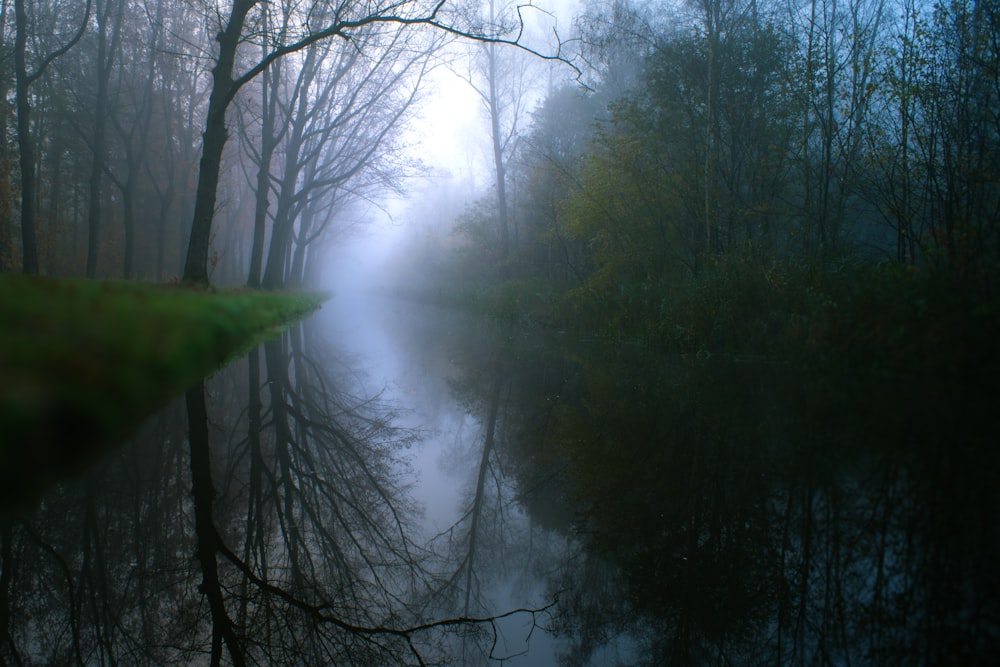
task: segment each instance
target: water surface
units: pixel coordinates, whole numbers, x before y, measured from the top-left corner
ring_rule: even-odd
[[[149,422],[133,442],[75,483],[54,488],[31,518],[3,526],[1,662],[31,664],[331,664],[579,665],[768,664],[985,664],[1000,651],[997,515],[1000,468],[995,440],[996,395],[959,376],[902,377],[871,369],[801,369],[777,362],[687,358],[586,342],[569,332],[527,331],[428,307],[364,297],[340,297],[303,324],[217,374]]]

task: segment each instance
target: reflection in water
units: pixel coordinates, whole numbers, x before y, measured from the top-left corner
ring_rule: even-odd
[[[471,566],[479,553],[523,548],[510,517],[501,518],[497,508],[516,503],[561,551],[554,559],[536,551],[532,561],[560,602],[546,628],[561,638],[561,664],[791,664],[991,664],[1000,649],[1000,545],[996,536],[1000,467],[992,418],[1000,412],[998,397],[973,377],[898,378],[863,369],[816,369],[810,374],[777,364],[670,358],[636,351],[542,342],[513,331],[490,332],[455,326],[445,328],[456,396],[482,424],[478,464],[461,523],[447,537]],[[411,354],[429,344],[430,336],[414,338],[409,318],[398,336]],[[467,569],[456,572],[454,584],[468,595],[478,579]]]
[[[359,367],[329,346],[327,320],[312,319],[201,384],[150,422],[136,440],[75,484],[55,487],[31,520],[3,525],[0,534],[0,664],[489,664],[526,665],[987,664],[1000,650],[1000,586],[997,520],[1000,463],[991,422],[1000,405],[966,376],[922,381],[827,369],[806,374],[784,366],[675,358],[579,345],[397,306],[383,326],[384,348],[369,328],[355,349],[380,357],[363,364],[385,369],[386,387],[369,392]],[[537,610],[482,624],[461,621],[520,606]],[[433,517],[421,518],[416,497],[426,498]],[[416,472],[434,488],[415,486]]]
[[[573,459],[573,495],[581,507],[578,527],[588,554],[557,586],[569,588],[560,617],[562,631],[577,639],[564,664],[584,664],[601,638],[638,630],[647,664],[985,664],[1000,648],[1000,599],[995,564],[1000,553],[996,536],[998,463],[989,415],[996,414],[996,399],[960,382],[924,383],[832,373],[810,376],[777,366],[622,357],[581,362],[580,399],[564,403],[548,435]],[[579,585],[610,564],[619,572],[620,584],[612,589]]]
[[[413,509],[408,501],[399,456],[414,434],[394,426],[394,415],[377,396],[358,396],[342,382],[355,373],[332,358],[319,358],[321,346],[305,339],[313,333],[299,327],[198,386],[152,422],[132,446],[90,472],[80,484],[56,487],[30,521],[4,525],[2,550],[3,664],[127,664],[420,664],[439,659],[449,632],[482,626],[482,640],[487,642],[496,621],[445,617],[432,599],[441,579],[429,570],[430,553],[412,538]]]

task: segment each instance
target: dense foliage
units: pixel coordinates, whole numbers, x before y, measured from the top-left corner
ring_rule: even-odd
[[[465,217],[459,230],[466,242],[442,267],[447,286],[465,285],[465,296],[446,286],[448,297],[485,299],[485,307],[503,316],[521,315],[614,338],[640,339],[695,352],[767,353],[790,348],[856,347],[864,341],[895,352],[939,349],[944,327],[959,335],[996,321],[994,298],[1000,266],[1000,48],[1000,5],[958,0],[927,5],[907,0],[787,3],[714,0],[677,6],[618,3],[581,21],[598,64],[590,93],[567,89],[552,92],[535,112],[533,131],[524,137],[512,173],[517,195],[512,280],[497,285],[495,225],[487,197]],[[900,327],[916,342],[894,348]],[[622,80],[636,82],[620,94]]]

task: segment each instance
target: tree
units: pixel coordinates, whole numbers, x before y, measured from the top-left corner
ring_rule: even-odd
[[[37,242],[35,224],[36,199],[35,154],[30,116],[31,108],[29,97],[31,85],[41,77],[51,63],[71,50],[83,36],[89,20],[92,0],[87,0],[79,26],[63,44],[43,56],[38,56],[38,63],[33,70],[29,70],[28,59],[28,39],[32,26],[30,22],[26,4],[29,0],[14,0],[16,33],[14,47],[15,90],[17,117],[17,130],[21,186],[21,221],[23,261],[21,270],[27,274],[37,274],[39,269]]]
[[[277,103],[281,81],[281,61],[277,61],[263,71],[260,87],[261,98],[260,109],[259,150],[249,136],[245,134],[243,143],[247,148],[255,151],[253,157],[257,167],[255,190],[255,201],[254,222],[249,271],[247,282],[248,287],[255,288],[260,287],[266,228],[267,214],[271,189],[271,169],[272,159],[277,146],[287,127],[284,123],[279,127],[277,121]],[[266,23],[270,18],[266,12],[262,20]]]
[[[4,271],[12,260],[10,256],[12,224],[16,197],[13,186],[13,177],[14,171],[12,146],[9,139],[10,134],[10,119],[6,113],[0,121],[3,139],[0,143],[0,271]],[[8,42],[9,0],[0,0],[0,49],[7,54],[10,49]],[[11,83],[9,75],[10,65],[5,61],[0,68],[0,99],[7,100]],[[16,134],[16,123],[13,130]]]
[[[795,180],[802,251],[823,261],[841,250],[846,220],[863,218],[857,209],[851,210],[859,193],[858,176],[863,173],[861,151],[874,90],[875,58],[883,36],[884,0],[809,0],[802,15],[794,4],[791,20],[799,70],[793,77],[799,112],[799,142],[791,148],[800,175]]]
[[[92,136],[92,161],[90,166],[88,216],[88,246],[86,276],[90,278],[96,277],[100,225],[102,216],[101,201],[103,194],[101,185],[106,167],[106,140],[109,111],[109,87],[115,60],[119,53],[122,25],[126,5],[125,0],[95,0],[97,49],[95,63],[96,80],[94,107],[94,128]]]
[[[498,45],[494,43],[485,43],[480,46],[480,56],[470,68],[466,80],[480,98],[488,119],[496,209],[495,216],[498,244],[495,260],[501,279],[510,279],[511,243],[511,217],[508,193],[508,164],[519,136],[519,125],[523,122],[528,82],[530,78],[528,63],[515,52],[505,57],[498,50]],[[495,0],[488,0],[488,13],[484,20],[490,26],[498,21],[498,10]]]
[[[280,287],[293,274],[298,275],[303,270],[305,248],[328,227],[335,211],[342,210],[354,200],[369,198],[376,188],[395,188],[408,169],[395,140],[403,118],[412,106],[430,63],[426,56],[433,45],[415,42],[406,31],[398,31],[386,38],[374,30],[355,34],[352,48],[333,51],[328,44],[313,45],[306,50],[296,80],[282,109],[287,130],[282,143],[282,172],[273,178],[277,189],[275,214],[263,283],[268,288]],[[323,222],[314,227],[317,211],[325,211]]]
[[[462,21],[461,13],[448,6],[447,0],[437,0],[428,4],[416,0],[390,1],[358,6],[353,3],[323,3],[298,19],[295,29],[288,31],[288,41],[269,46],[267,52],[240,74],[236,72],[237,50],[245,38],[244,31],[251,12],[261,0],[235,0],[217,35],[219,47],[212,73],[212,84],[204,132],[195,207],[184,273],[184,281],[199,284],[208,284],[207,263],[223,150],[227,141],[226,113],[237,92],[278,59],[303,50],[322,41],[337,38],[352,41],[358,32],[376,26],[391,30],[400,30],[423,27],[441,30],[448,34],[477,40],[519,45],[520,31],[515,29],[523,27],[520,12],[514,25],[485,31]],[[274,39],[279,36],[271,34],[264,39]],[[561,58],[557,51],[551,58]],[[323,27],[313,28],[318,21]]]
[[[544,280],[545,284],[563,289],[583,282],[588,250],[585,243],[567,233],[565,201],[581,188],[579,167],[590,149],[595,126],[603,114],[608,100],[598,93],[589,93],[569,85],[552,92],[533,114],[533,128],[521,144],[512,173],[518,180],[517,189],[523,194],[516,203],[522,222],[518,254],[528,276]]]

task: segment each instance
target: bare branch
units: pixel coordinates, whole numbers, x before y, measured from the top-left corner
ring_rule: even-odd
[[[547,54],[521,43],[525,25],[523,10],[529,7],[536,9],[533,5],[517,5],[518,20],[517,31],[513,38],[503,37],[500,33],[492,34],[459,28],[439,20],[440,11],[447,5],[447,0],[440,0],[430,12],[423,16],[409,17],[393,14],[374,13],[355,20],[339,20],[323,29],[313,32],[290,44],[277,47],[241,76],[234,80],[232,96],[244,85],[266,69],[272,62],[285,56],[302,50],[318,42],[336,37],[351,39],[351,32],[368,26],[380,24],[393,24],[403,26],[426,26],[460,38],[485,43],[511,46],[545,60],[562,62],[570,66],[578,76],[582,73],[570,60],[563,56],[563,42],[558,40],[555,54]],[[558,39],[558,33],[554,30],[554,33]]]
[[[47,56],[38,67],[36,71],[27,76],[27,82],[29,86],[42,76],[49,65],[55,60],[65,54],[77,44],[86,31],[87,26],[89,22],[92,0],[87,0],[86,2],[84,14],[79,27],[71,39],[61,47]]]
[[[404,638],[409,642],[413,635],[437,629],[474,625],[494,625],[499,621],[522,614],[530,614],[533,618],[554,608],[558,603],[558,597],[543,607],[533,608],[521,607],[491,616],[461,616],[436,620],[407,627],[373,626],[359,625],[344,620],[325,611],[327,605],[306,602],[277,585],[262,580],[242,560],[220,541],[218,545],[219,553],[233,564],[247,579],[261,590],[277,597],[293,607],[308,614],[319,622],[328,623],[348,632],[359,635],[386,635]]]

